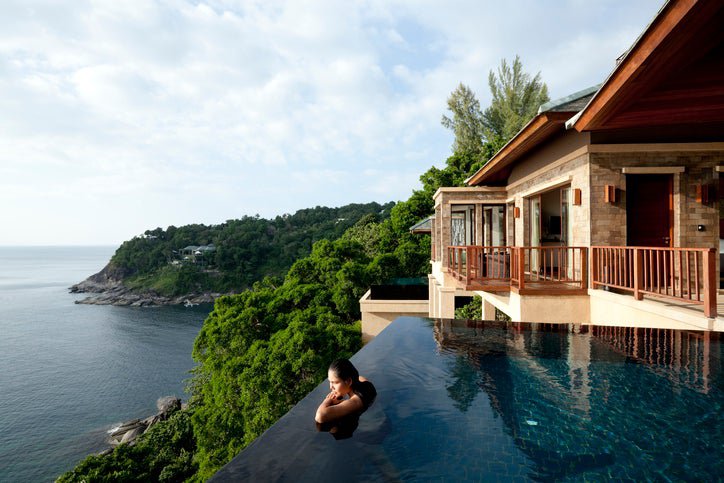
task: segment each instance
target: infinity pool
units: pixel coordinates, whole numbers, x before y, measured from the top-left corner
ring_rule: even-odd
[[[721,337],[716,333],[584,326],[399,318],[352,359],[362,374],[373,381],[379,394],[375,403],[349,430],[332,434],[315,428],[314,411],[329,389],[326,380],[216,475],[215,480],[288,481],[565,481],[718,480],[724,473],[724,379]]]

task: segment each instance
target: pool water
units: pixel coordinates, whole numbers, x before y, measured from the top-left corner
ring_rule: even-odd
[[[354,423],[351,436],[343,438],[316,429],[313,412],[329,390],[326,380],[216,475],[216,480],[247,479],[258,481],[451,481],[600,481],[612,479],[623,481],[714,481],[724,475],[724,424],[720,421],[724,402],[724,379],[720,333],[564,325],[436,320],[401,317],[352,358],[360,373],[374,382],[378,392],[376,403]]]

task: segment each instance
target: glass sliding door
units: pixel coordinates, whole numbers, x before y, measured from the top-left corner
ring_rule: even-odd
[[[530,247],[539,247],[541,244],[541,200],[539,195],[534,197],[530,198]],[[531,250],[530,255],[530,268],[531,272],[539,273],[538,272],[540,268],[539,251],[537,250]]]
[[[561,212],[561,240],[563,246],[573,246],[573,238],[571,214],[572,212],[572,202],[571,187],[566,187],[561,190],[561,204],[560,208]],[[566,263],[567,269],[566,274],[568,278],[573,278],[573,269],[571,261],[573,256],[573,249],[566,249]]]
[[[466,245],[465,212],[452,212],[451,217],[451,245],[456,246],[462,246]]]

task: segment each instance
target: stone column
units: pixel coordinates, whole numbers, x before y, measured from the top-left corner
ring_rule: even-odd
[[[441,206],[441,214],[440,231],[439,229],[440,237],[439,242],[442,251],[442,255],[443,267],[448,267],[449,265],[447,250],[447,246],[451,244],[451,207],[449,203],[444,202]]]
[[[484,320],[495,320],[495,306],[484,299],[483,298],[482,305],[482,315]]]

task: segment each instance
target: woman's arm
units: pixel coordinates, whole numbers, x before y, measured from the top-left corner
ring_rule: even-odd
[[[330,393],[320,405],[317,410],[315,417],[315,422],[322,423],[337,419],[362,409],[363,405],[362,401],[359,396],[353,395],[350,399],[339,401],[336,398],[336,394]]]

